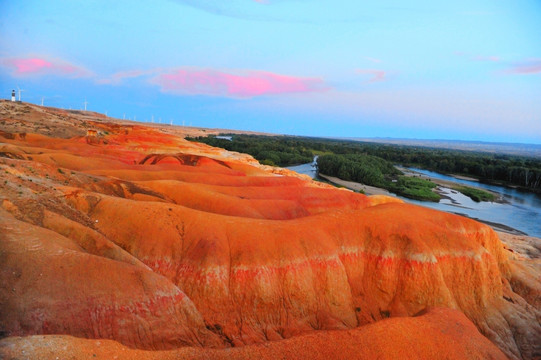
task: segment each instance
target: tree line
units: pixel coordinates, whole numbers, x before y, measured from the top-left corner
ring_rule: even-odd
[[[443,149],[417,146],[391,145],[375,143],[304,137],[275,136],[243,135],[227,134],[232,136],[233,141],[218,138],[211,136],[190,139],[234,151],[248,153],[264,164],[282,166],[288,166],[311,162],[314,155],[346,155],[344,159],[337,160],[340,165],[324,165],[336,169],[343,168],[342,175],[360,174],[364,171],[369,173],[369,177],[373,177],[375,181],[381,181],[381,176],[372,170],[379,167],[378,162],[373,157],[382,159],[392,164],[417,167],[446,174],[456,174],[474,177],[484,182],[518,186],[531,191],[541,192],[541,159],[523,156]],[[372,156],[362,161],[362,165],[345,165],[348,160],[347,155],[360,155],[360,154]],[[346,171],[347,166],[353,166],[354,170]],[[368,170],[361,171],[360,167],[366,166]]]
[[[262,164],[283,167],[301,164],[311,162],[314,156],[313,152],[305,147],[303,141],[299,138],[289,137],[246,135],[230,135],[233,139],[233,141],[212,136],[205,137],[185,138],[188,140],[200,142],[213,146],[222,148],[231,151],[246,153],[250,154]]]
[[[330,154],[319,156],[317,161],[319,172],[326,175],[337,177],[343,180],[358,182],[367,185],[386,189],[394,193],[408,198],[426,201],[439,201],[440,196],[431,190],[437,185],[429,180],[405,176],[390,162],[382,158],[376,156],[364,154]]]

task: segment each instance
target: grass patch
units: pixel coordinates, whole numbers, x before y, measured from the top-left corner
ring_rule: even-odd
[[[482,190],[469,187],[465,186],[456,186],[452,189],[456,190],[469,197],[474,201],[476,202],[489,201],[493,201],[496,199],[495,195],[489,192]]]
[[[397,181],[391,184],[387,189],[399,195],[412,199],[426,201],[432,201],[437,202],[441,199],[439,195],[431,190],[436,187],[436,184],[428,180],[412,177],[403,176],[399,176]]]

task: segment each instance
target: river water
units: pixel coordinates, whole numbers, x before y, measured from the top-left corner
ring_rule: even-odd
[[[315,156],[313,162],[299,165],[295,166],[287,167],[287,169],[292,170],[298,173],[308,175],[312,178],[315,179],[317,176],[317,162],[318,156]]]
[[[498,193],[503,202],[475,202],[468,197],[460,193],[450,189],[442,188],[445,195],[452,199],[442,199],[437,203],[424,202],[406,199],[406,201],[433,208],[449,212],[464,214],[472,218],[506,225],[529,235],[537,237],[541,237],[541,196],[533,193],[521,191],[513,188],[501,186],[485,184],[475,181],[465,180],[425,170],[414,168],[408,168],[409,170],[420,173],[428,177],[451,181],[456,183],[488,190]]]
[[[407,202],[466,216],[483,221],[505,225],[528,235],[541,238],[541,196],[536,194],[502,186],[485,184],[475,181],[465,180],[425,170],[414,168],[407,168],[428,177],[450,181],[460,184],[486,189],[499,194],[501,202],[475,202],[468,197],[452,189],[440,187],[441,192],[448,198],[442,198],[438,203],[418,201],[397,196]],[[316,157],[312,163],[289,167],[288,169],[317,178]]]

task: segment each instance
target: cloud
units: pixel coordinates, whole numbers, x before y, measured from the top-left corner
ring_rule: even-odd
[[[161,73],[153,78],[149,82],[160,86],[163,92],[182,95],[195,95],[218,96],[236,98],[250,98],[261,96],[295,93],[322,92],[329,89],[322,79],[297,77],[272,73],[263,71],[247,70],[225,72],[212,69],[180,68]]]
[[[10,70],[13,77],[37,77],[49,75],[52,75],[71,78],[80,78],[92,76],[92,72],[84,68],[61,59],[47,59],[43,57],[19,57],[15,58],[0,58],[0,65]]]
[[[520,74],[524,75],[529,74],[541,74],[541,58],[535,58],[537,59],[532,59],[520,62],[515,64],[505,72],[512,74]]]
[[[120,85],[124,79],[135,78],[143,76],[155,74],[161,71],[161,69],[157,68],[156,69],[144,70],[137,70],[139,69],[133,70],[122,71],[112,74],[111,77],[98,79],[96,82],[99,84],[114,85]]]
[[[386,73],[384,70],[370,69],[358,69],[357,68],[356,73],[361,74],[368,74],[373,76],[367,81],[370,83],[384,81],[386,80]]]
[[[541,73],[541,58],[534,58],[518,62],[512,63],[502,61],[500,57],[496,56],[491,56],[473,55],[462,52],[455,52],[455,55],[469,58],[471,60],[478,61],[497,62],[503,65],[507,65],[507,69],[503,70],[503,73],[524,75],[531,74],[537,74]]]

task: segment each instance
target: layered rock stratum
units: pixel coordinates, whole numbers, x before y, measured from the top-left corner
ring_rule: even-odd
[[[287,170],[262,166],[249,156],[186,141],[185,135],[209,134],[210,130],[124,122],[88,112],[78,112],[0,101],[0,309],[0,354],[7,358],[54,358],[59,355],[127,359],[209,358],[394,359],[399,358],[500,359],[532,359],[541,356],[541,275],[537,239],[526,240],[494,232],[491,228],[469,219],[409,204],[388,196],[368,196],[318,183]]]

